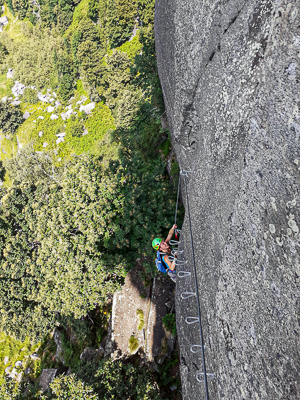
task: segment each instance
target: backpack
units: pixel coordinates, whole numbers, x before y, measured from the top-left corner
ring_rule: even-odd
[[[157,256],[155,261],[157,269],[161,272],[166,273],[167,273],[167,269],[165,268],[165,264],[163,260],[162,261],[162,257],[160,252],[158,249],[157,254]]]
[[[165,263],[162,258],[160,251],[157,251],[157,255],[156,260],[155,259],[157,269],[161,272],[166,273],[167,273],[173,282],[176,282],[176,271],[171,271]]]

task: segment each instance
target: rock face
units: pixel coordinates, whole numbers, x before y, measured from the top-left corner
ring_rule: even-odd
[[[298,322],[300,261],[299,250],[299,182],[300,152],[299,146],[300,124],[299,96],[300,90],[300,25],[299,0],[233,0],[225,2],[215,1],[156,0],[155,30],[158,65],[172,138],[181,169],[194,171],[188,178],[187,188],[190,200],[191,218],[194,241],[207,370],[214,373],[215,378],[208,383],[210,398],[231,400],[252,399],[299,399],[300,339]],[[187,215],[182,232],[182,246],[188,265],[178,268],[193,272],[191,278],[177,279],[176,309],[181,358],[181,369],[184,400],[204,398],[204,386],[196,380],[196,373],[202,371],[201,354],[191,354],[190,346],[200,342],[198,324],[186,325],[186,316],[197,316],[196,298],[180,299],[181,292],[195,290],[191,247]],[[186,192],[182,185],[182,196],[186,206]]]

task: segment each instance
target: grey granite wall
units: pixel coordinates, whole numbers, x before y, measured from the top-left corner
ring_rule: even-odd
[[[188,182],[197,269],[208,371],[215,373],[215,379],[209,383],[210,399],[240,400],[244,399],[293,400],[300,399],[299,279],[300,273],[299,237],[300,101],[300,0],[156,0],[155,30],[158,64],[173,142],[181,168],[194,170]],[[180,292],[194,290],[193,278],[178,279],[176,308],[181,354],[181,368],[184,400],[204,398],[204,387],[195,380],[196,372],[202,370],[200,354],[190,353],[190,345],[199,343],[199,332],[197,324],[189,326],[184,322],[186,316],[196,316],[196,301],[192,299],[181,300]],[[187,217],[183,227],[183,246],[188,264],[184,269],[192,270],[191,251]]]

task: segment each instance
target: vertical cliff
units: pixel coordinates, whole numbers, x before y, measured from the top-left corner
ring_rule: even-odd
[[[300,364],[299,291],[300,259],[299,251],[300,113],[300,0],[295,0],[156,0],[155,30],[158,65],[172,138],[181,168],[194,171],[188,182],[197,271],[206,350],[207,370],[215,374],[215,379],[209,382],[210,399],[240,400],[245,399],[284,399],[295,400],[300,398],[299,379]],[[190,353],[190,345],[200,343],[197,324],[189,326],[185,323],[186,316],[196,316],[196,301],[192,298],[181,300],[180,292],[194,290],[194,277],[178,279],[176,311],[181,353],[181,369],[184,400],[204,398],[204,388],[195,378],[196,372],[202,370],[201,355]],[[188,225],[186,220],[183,227],[183,246],[188,263],[184,270],[192,270]]]

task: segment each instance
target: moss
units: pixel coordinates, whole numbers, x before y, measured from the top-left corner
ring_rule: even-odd
[[[136,313],[138,317],[138,325],[137,329],[140,330],[144,327],[144,314],[142,310],[138,309],[137,309]]]
[[[132,334],[129,340],[128,345],[128,346],[130,354],[132,354],[137,350],[139,346],[139,342],[137,338],[133,335]]]
[[[160,146],[160,150],[161,150],[163,155],[165,156],[163,157],[167,157],[169,154],[171,150],[171,141],[169,137],[168,139],[163,142]]]

